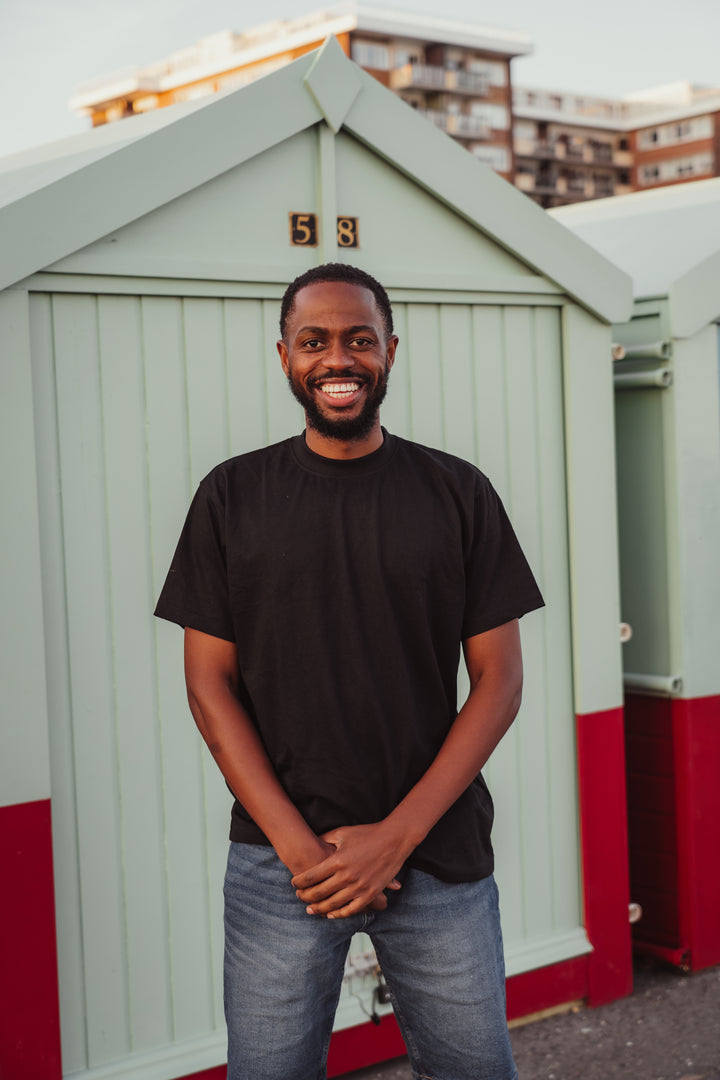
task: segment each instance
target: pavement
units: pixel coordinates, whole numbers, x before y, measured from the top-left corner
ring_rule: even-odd
[[[511,1038],[520,1080],[720,1080],[720,967],[693,974],[685,974],[643,958],[636,963],[634,989],[631,997],[597,1008],[579,1008],[513,1028]],[[406,1058],[400,1058],[346,1075],[346,1080],[411,1080],[412,1074]]]

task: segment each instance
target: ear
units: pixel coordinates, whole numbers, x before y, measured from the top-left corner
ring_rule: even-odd
[[[289,359],[287,346],[282,339],[276,342],[276,346],[281,359],[281,365],[286,376],[289,376]]]
[[[392,367],[394,363],[396,350],[399,340],[396,335],[391,335],[386,344],[386,354],[387,370],[389,371]]]

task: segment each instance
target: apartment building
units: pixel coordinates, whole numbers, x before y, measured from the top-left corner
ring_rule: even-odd
[[[676,83],[616,99],[593,97],[534,88],[513,89],[515,173],[515,184],[546,208],[717,175],[720,168],[720,89],[697,88],[687,83]]]
[[[240,33],[225,30],[150,66],[120,73],[80,87],[69,104],[76,112],[89,117],[94,126],[248,83],[320,46],[333,33],[347,55],[488,165],[510,180],[514,174],[510,60],[530,52],[533,45],[526,34],[440,18],[361,6],[350,3],[291,20],[277,20]]]

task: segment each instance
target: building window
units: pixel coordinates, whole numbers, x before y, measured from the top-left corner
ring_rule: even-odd
[[[352,41],[351,52],[352,59],[362,67],[380,70],[388,70],[390,66],[389,50],[386,46],[375,43],[359,40]]]
[[[703,116],[688,120],[664,125],[660,127],[639,132],[638,137],[638,148],[648,150],[663,146],[675,145],[679,143],[711,138],[713,134],[713,121],[711,116]]]
[[[472,147],[472,151],[475,157],[484,164],[499,172],[508,172],[510,167],[509,162],[509,155],[506,147],[478,144]]]
[[[646,186],[699,176],[712,174],[714,169],[714,159],[712,154],[706,153],[682,158],[678,158],[664,161],[651,165],[643,166],[640,171],[640,184]]]

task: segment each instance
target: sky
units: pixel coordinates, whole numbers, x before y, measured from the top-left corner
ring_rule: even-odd
[[[89,121],[70,112],[67,102],[80,82],[148,64],[225,28],[240,31],[274,19],[293,18],[330,5],[307,0],[205,0],[0,0],[0,85],[3,107],[0,117],[0,156],[87,130]],[[436,15],[529,33],[534,45],[533,55],[513,60],[513,83],[613,97],[678,80],[720,87],[720,2],[713,0],[621,0],[504,0],[498,5],[475,0],[393,0],[387,6],[377,0],[371,5]]]

